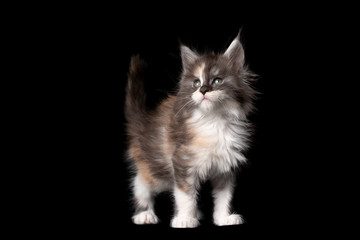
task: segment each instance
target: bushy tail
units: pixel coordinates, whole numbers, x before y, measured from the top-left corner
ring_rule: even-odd
[[[138,56],[132,56],[130,63],[130,67],[128,75],[128,83],[126,91],[125,110],[125,115],[129,129],[135,130],[139,131],[144,126],[144,122],[146,119],[146,107],[145,103],[146,99],[146,95],[144,87],[144,83],[147,66],[146,62]]]

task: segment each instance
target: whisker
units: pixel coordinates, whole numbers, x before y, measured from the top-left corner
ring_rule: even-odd
[[[182,111],[183,108],[192,103],[192,99],[191,99],[183,105],[175,115],[174,117],[176,118],[178,114]]]

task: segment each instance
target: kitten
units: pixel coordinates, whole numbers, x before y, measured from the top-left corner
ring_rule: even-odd
[[[181,46],[181,55],[183,68],[177,94],[166,99],[153,111],[146,110],[145,104],[146,100],[143,81],[149,80],[144,78],[147,64],[137,56],[132,57],[128,76],[129,80],[126,93],[125,113],[127,121],[127,130],[129,143],[128,158],[136,174],[132,182],[135,205],[135,213],[132,219],[135,224],[155,224],[159,221],[154,211],[154,196],[163,191],[171,190],[174,194],[176,207],[174,216],[171,222],[171,226],[177,228],[191,228],[199,226],[199,214],[197,208],[197,192],[202,181],[210,180],[213,186],[214,206],[213,220],[216,225],[234,225],[243,223],[242,215],[232,214],[230,205],[235,184],[236,169],[246,160],[243,154],[248,147],[250,132],[250,124],[247,119],[248,114],[253,110],[253,101],[257,92],[249,85],[254,81],[254,76],[244,63],[244,53],[239,34],[223,54],[208,53],[200,55],[184,45]]]

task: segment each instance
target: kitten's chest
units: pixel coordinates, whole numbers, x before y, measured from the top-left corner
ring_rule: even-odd
[[[204,149],[211,150],[211,149],[215,150],[219,148],[228,146],[233,144],[233,138],[237,136],[231,133],[229,124],[224,121],[210,122],[202,121],[193,126],[193,127],[190,131],[192,138],[192,145],[199,150]]]
[[[229,171],[232,168],[237,166],[239,162],[246,160],[240,150],[246,149],[246,139],[247,133],[246,129],[241,122],[221,117],[208,119],[206,118],[193,121],[190,125],[190,133],[192,137],[191,143],[190,145],[191,151],[195,157],[194,164],[202,169],[202,171],[209,171],[214,168],[223,172]]]

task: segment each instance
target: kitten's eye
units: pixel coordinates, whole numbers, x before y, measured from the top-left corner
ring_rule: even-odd
[[[197,88],[201,87],[201,81],[197,79],[196,79],[193,84],[193,87]]]
[[[217,79],[214,79],[212,84],[215,86],[221,85],[223,83],[223,79],[219,78],[215,78]]]

